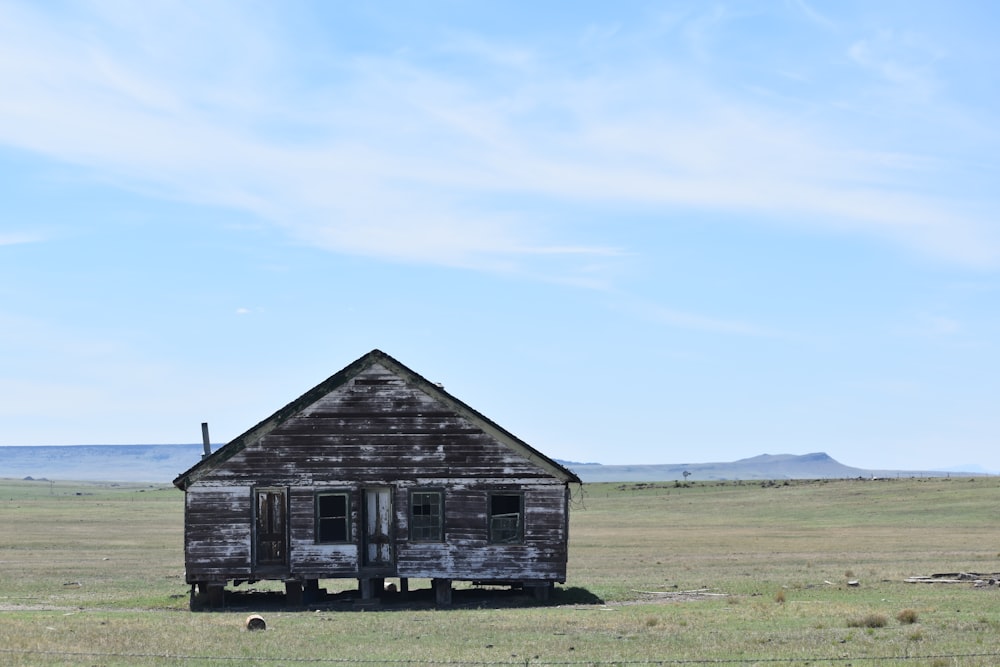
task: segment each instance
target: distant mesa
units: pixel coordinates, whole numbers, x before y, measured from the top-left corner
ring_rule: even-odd
[[[169,482],[175,476],[198,461],[203,450],[201,444],[188,445],[87,445],[65,446],[0,446],[0,477],[33,481],[63,480],[113,482]]]
[[[823,451],[801,455],[783,454],[774,455],[764,454],[731,462],[631,465],[620,465],[582,464],[559,461],[572,470],[585,482],[621,482],[690,481],[733,481],[811,479],[838,479],[864,477],[923,477],[946,476],[948,471],[875,470],[852,467],[840,463]],[[962,473],[973,475],[978,473]]]
[[[0,446],[0,477],[33,481],[60,480],[167,483],[199,461],[204,450],[201,443],[178,445],[89,445],[67,446]],[[942,477],[952,474],[975,476],[989,473],[955,469],[935,471],[903,471],[862,469],[843,465],[823,451],[801,455],[783,454],[763,454],[730,462],[633,465],[605,465],[595,462],[558,461],[587,482],[660,482],[669,481],[830,479],[866,477]]]

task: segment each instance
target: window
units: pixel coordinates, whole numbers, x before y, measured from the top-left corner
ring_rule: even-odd
[[[349,502],[348,494],[343,492],[337,493],[322,493],[316,495],[316,541],[320,543],[344,543],[350,541]]]
[[[410,492],[410,540],[416,542],[438,542],[443,541],[443,495],[441,491],[433,491],[422,490]]]
[[[514,544],[523,542],[523,494],[510,494],[494,493],[489,496],[489,542],[497,544]]]

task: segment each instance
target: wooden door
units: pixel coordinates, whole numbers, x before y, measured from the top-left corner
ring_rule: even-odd
[[[258,489],[256,493],[255,511],[256,565],[261,566],[284,566],[288,564],[288,548],[287,496],[284,489]]]
[[[365,528],[363,538],[363,553],[365,566],[388,566],[393,564],[392,531],[392,498],[391,487],[374,487],[365,489],[364,512]]]

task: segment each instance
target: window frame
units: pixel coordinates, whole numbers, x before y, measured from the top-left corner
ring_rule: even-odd
[[[511,545],[524,544],[525,526],[525,493],[521,491],[514,491],[499,490],[489,492],[487,496],[486,518],[487,522],[487,543],[493,545]],[[494,514],[493,509],[494,498],[501,496],[517,498],[519,510],[516,514],[517,518],[516,533],[512,538],[502,539],[496,536],[495,518],[512,515],[510,512]]]
[[[408,527],[409,541],[416,543],[440,543],[445,542],[445,496],[444,489],[437,487],[424,488],[424,487],[409,489],[407,513],[408,517]],[[436,521],[437,534],[432,537],[418,536],[415,530],[418,515],[414,513],[414,502],[417,496],[423,494],[436,494],[438,499],[436,505],[437,510]],[[420,526],[420,530],[426,530],[429,526]],[[433,512],[430,516],[434,516]]]
[[[353,544],[352,533],[352,492],[347,489],[325,489],[314,493],[314,517],[315,521],[314,528],[314,539],[316,544]],[[340,496],[344,498],[344,515],[324,517],[321,513],[321,497]],[[323,521],[342,520],[344,525],[344,540],[322,540],[322,527]]]

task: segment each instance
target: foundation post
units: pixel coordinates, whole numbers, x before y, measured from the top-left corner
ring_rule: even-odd
[[[452,603],[452,579],[433,579],[432,584],[435,594],[435,602],[438,607],[449,607]]]

